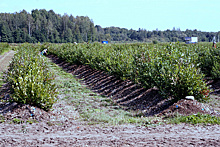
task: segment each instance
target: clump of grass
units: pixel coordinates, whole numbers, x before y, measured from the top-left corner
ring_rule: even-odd
[[[48,126],[53,126],[55,124],[49,121],[47,123]]]
[[[4,123],[5,121],[5,120],[4,116],[0,115],[0,123]]]
[[[172,118],[168,118],[168,122],[171,123],[177,124],[182,123],[187,123],[195,125],[196,124],[206,124],[204,125],[211,124],[220,124],[220,118],[215,116],[212,116],[208,114],[202,114],[198,113],[198,114],[186,116],[182,116],[178,115],[177,116]]]
[[[38,123],[38,121],[34,119],[30,119],[26,121],[26,123],[33,124],[34,123]]]
[[[24,122],[24,121],[17,118],[15,118],[11,121],[16,124],[20,124]]]

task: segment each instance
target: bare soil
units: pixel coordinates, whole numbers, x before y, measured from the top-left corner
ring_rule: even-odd
[[[195,126],[185,124],[173,125],[158,125],[146,127],[139,127],[134,125],[124,124],[126,125],[109,126],[109,124],[88,125],[88,123],[80,120],[80,115],[67,102],[59,100],[53,107],[53,111],[47,112],[36,107],[25,105],[21,105],[14,103],[10,103],[0,102],[0,112],[6,122],[0,124],[0,145],[3,146],[178,146],[220,146],[220,126],[218,125],[203,126],[199,125]],[[101,71],[95,70],[83,65],[72,65],[51,55],[49,57],[57,64],[62,67],[67,71],[75,75],[83,80],[82,84],[86,85],[95,92],[110,97],[123,108],[126,109],[141,110],[147,116],[172,114],[177,112],[186,115],[198,113],[206,113],[219,116],[219,112],[208,105],[197,102],[198,101],[182,100],[175,103],[168,100],[164,100],[159,94],[157,89],[144,89],[139,85],[135,84],[128,80],[124,81],[108,75]],[[8,94],[10,92],[5,84],[0,90],[0,95],[3,101],[10,98]],[[218,90],[220,82],[216,81],[214,87],[214,91],[215,97],[219,98],[219,92]],[[0,57],[0,61],[3,58],[5,62],[11,60],[9,56],[13,56],[13,52],[8,52],[4,57]],[[18,120],[22,121],[24,122],[18,122]]]
[[[139,127],[132,125],[110,126],[92,126],[86,125],[76,121],[70,121],[59,125],[49,125],[43,122],[30,125],[10,124],[0,124],[0,142],[1,146],[95,146],[138,146],[216,146],[216,147],[220,145],[220,126],[191,126],[183,124],[177,125],[163,125],[155,127]]]

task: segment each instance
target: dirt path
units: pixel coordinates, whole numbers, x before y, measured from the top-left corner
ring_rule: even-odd
[[[179,125],[169,125],[153,127],[137,127],[132,125],[114,126],[91,126],[80,124],[80,122],[73,121],[59,126],[57,125],[49,126],[45,123],[40,123],[33,125],[22,125],[0,124],[0,144],[3,146],[64,146],[132,146],[196,146],[220,146],[220,126],[205,126],[207,127],[199,126],[195,127],[183,124]]]
[[[11,60],[14,55],[14,51],[10,51],[4,54],[5,55],[0,55],[0,73],[5,70],[6,70],[7,66],[9,65],[9,61],[11,61]]]
[[[14,55],[15,52],[11,50],[11,51],[8,52],[3,55],[0,55],[0,74],[2,77],[2,73],[7,70],[7,68]],[[5,88],[5,86],[1,87],[0,88],[0,98],[6,94],[4,92],[8,90]],[[0,77],[0,81],[1,83],[3,79]]]
[[[144,127],[140,127],[133,125],[125,125],[111,126],[108,124],[100,125],[89,125],[85,122],[81,121],[77,118],[80,117],[77,111],[71,110],[72,106],[65,104],[64,101],[59,101],[54,107],[57,112],[57,117],[60,117],[58,123],[51,123],[55,118],[51,115],[49,120],[41,120],[40,122],[31,124],[25,123],[21,124],[7,123],[0,123],[0,146],[81,146],[90,146],[94,147],[99,146],[164,146],[220,146],[220,125],[206,126],[192,126],[184,124],[176,125],[165,125]],[[0,62],[6,64],[6,58],[8,61],[10,57],[12,57],[13,52],[8,52],[4,57],[0,57]],[[73,118],[74,115],[76,118]]]

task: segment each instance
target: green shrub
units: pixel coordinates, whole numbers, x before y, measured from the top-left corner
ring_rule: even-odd
[[[55,103],[57,94],[56,90],[56,86],[53,83],[53,74],[49,71],[48,70],[47,64],[44,60],[44,58],[40,56],[37,50],[32,48],[29,46],[23,45],[19,50],[14,56],[14,57],[10,65],[9,64],[9,69],[7,75],[7,81],[8,81],[13,93],[12,96],[12,100],[16,102],[24,104],[28,104],[36,106],[45,110],[47,110],[51,109],[53,104]]]
[[[219,63],[216,61],[215,60],[213,67],[212,65],[211,75],[213,79],[219,79],[220,77],[220,61]]]
[[[220,78],[220,48],[214,48],[208,47],[204,47],[204,48],[200,50],[199,54],[198,63],[200,64],[199,68],[200,67],[202,71],[207,76],[213,77],[211,78],[216,79]]]
[[[200,91],[207,91],[208,87],[207,88],[206,84],[204,80],[203,82],[204,76],[200,71],[196,65],[196,60],[199,56],[190,48],[172,44],[170,44],[165,47],[162,50],[161,47],[157,46],[153,49],[149,50],[146,54],[145,49],[137,54],[135,63],[138,70],[135,72],[137,73],[136,77],[138,78],[135,80],[141,83],[148,88],[155,86],[159,89],[161,94],[165,97],[171,96],[175,98],[176,101],[185,98],[185,96],[193,95],[198,100],[205,100],[208,98]]]
[[[143,86],[147,88],[151,88],[155,86],[159,88],[160,93],[166,98],[170,96],[174,97],[177,100],[184,98],[186,96],[193,95],[198,100],[206,100],[208,88],[203,80],[205,75],[200,71],[200,65],[205,63],[200,63],[199,56],[200,52],[206,49],[205,47],[198,48],[198,45],[182,45],[178,43],[173,44],[169,43],[163,44],[145,44],[141,43],[131,44],[112,44],[106,45],[100,44],[94,43],[96,44],[72,44],[52,45],[48,46],[50,53],[54,54],[63,59],[71,63],[81,64],[88,65],[93,68],[106,71],[110,74],[118,77],[122,79],[122,80],[129,79],[141,84]]]

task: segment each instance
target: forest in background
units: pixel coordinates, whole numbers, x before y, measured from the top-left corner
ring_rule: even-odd
[[[52,10],[47,11],[44,9],[35,9],[30,13],[25,10],[19,12],[11,13],[0,13],[0,42],[17,43],[22,43],[27,42],[31,43],[44,42],[58,43],[79,42],[77,43],[86,42],[98,42],[106,40],[110,42],[151,42],[155,41],[160,42],[184,42],[184,37],[192,37],[197,36],[199,42],[208,42],[212,41],[214,35],[216,36],[218,42],[218,36],[220,35],[220,31],[216,32],[205,32],[196,30],[189,30],[181,31],[180,28],[175,28],[175,27],[171,30],[168,29],[163,31],[157,29],[150,31],[145,29],[141,29],[136,30],[117,27],[109,27],[103,28],[99,25],[94,25],[94,21],[87,16],[76,16],[65,14],[63,15],[57,14]]]

